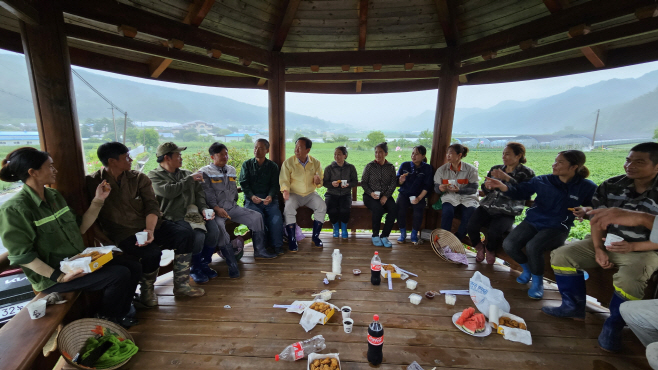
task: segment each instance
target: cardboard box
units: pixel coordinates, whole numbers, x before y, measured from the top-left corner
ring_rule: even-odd
[[[401,276],[400,272],[397,271],[398,269],[397,265],[391,264],[391,266],[395,267],[396,271],[397,272],[392,272],[391,275],[392,278],[400,278]],[[384,278],[387,279],[389,271],[386,270],[382,267],[387,265],[389,264],[382,264],[381,274],[383,279]]]
[[[526,325],[526,329],[524,330],[527,330],[527,325],[524,319],[515,315],[507,313],[502,313],[494,320],[490,320],[491,325],[495,329],[498,334],[504,335],[505,329],[508,326],[500,325],[498,323],[500,318],[502,317],[506,317],[516,321],[525,325]]]
[[[312,353],[308,355],[308,357],[307,370],[311,370],[311,366],[312,362],[318,359],[322,360],[326,358],[336,358],[338,361],[338,368],[342,370],[342,367],[340,363],[339,354],[337,353],[322,354],[318,353]]]
[[[328,314],[324,315],[324,317],[320,323],[324,325],[325,325],[334,314],[335,313],[335,309],[336,307],[332,305],[332,307]]]
[[[110,252],[103,255],[94,261],[92,261],[89,265],[90,268],[92,272],[98,269],[113,259],[113,254],[114,253]]]

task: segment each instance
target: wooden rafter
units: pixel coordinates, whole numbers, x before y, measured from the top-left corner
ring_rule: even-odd
[[[133,39],[123,37],[113,34],[84,27],[71,24],[65,24],[65,31],[66,35],[73,38],[134,51],[151,55],[157,58],[175,60],[229,71],[242,74],[248,76],[262,78],[269,78],[269,74],[259,69],[247,67],[189,52],[173,48],[169,48]]]
[[[359,0],[359,7],[358,11],[359,21],[359,33],[358,50],[365,51],[367,32],[367,24],[368,4],[368,0]]]
[[[654,4],[654,0],[593,0],[563,10],[557,14],[554,14],[510,28],[500,32],[460,45],[460,59],[465,60],[479,56],[488,51],[501,49],[518,45],[522,41],[529,39],[538,39],[566,32],[569,28],[586,20],[592,23],[597,23],[634,13],[637,8]]]
[[[322,67],[340,67],[347,64],[351,66],[372,66],[377,64],[386,65],[403,65],[406,63],[415,63],[416,65],[427,64],[438,64],[438,61],[442,59],[445,53],[445,49],[411,49],[407,50],[378,50],[356,51],[313,52],[305,53],[284,53],[283,56],[287,67],[307,67],[311,65],[319,65]]]
[[[270,46],[270,50],[275,51],[280,51],[284,44],[288,34],[296,12],[301,0],[286,0],[284,5],[282,17],[278,22],[275,28],[274,35]]]
[[[387,93],[406,92],[430,90],[436,90],[438,85],[437,80],[433,79],[431,80],[395,81],[390,82],[368,83],[362,84],[360,93],[356,91],[354,82],[336,83],[330,83],[320,82],[316,83],[302,82],[286,82],[286,92],[318,93],[335,94],[370,94]]]
[[[403,80],[426,79],[434,79],[439,77],[439,70],[400,71],[388,72],[362,72],[363,67],[355,67],[355,72],[349,73],[322,73],[300,74],[286,74],[286,82],[317,81],[349,81],[368,80],[372,81],[383,80]]]
[[[191,26],[199,27],[202,22],[205,18],[213,6],[216,0],[194,0],[190,5],[188,9],[188,13],[182,23],[193,25]]]
[[[220,50],[225,54],[237,57],[244,57],[264,65],[269,65],[269,51],[202,29],[143,10],[112,0],[60,0],[58,2],[64,12],[78,16],[114,25],[128,24],[137,27],[139,31],[168,40],[173,39],[182,40],[185,44],[206,49],[215,49]]]
[[[22,0],[0,0],[0,6],[15,16],[20,20],[32,25],[39,25],[39,13],[31,4],[26,1]]]
[[[544,4],[548,10],[552,13],[556,13],[570,6],[568,0],[543,0]]]
[[[459,38],[459,34],[456,22],[456,17],[457,15],[456,10],[457,0],[435,0],[439,20],[447,46],[452,47],[458,45]]]
[[[151,60],[149,67],[150,77],[153,78],[158,78],[167,68],[171,64],[173,60],[166,58],[160,58],[156,57]]]

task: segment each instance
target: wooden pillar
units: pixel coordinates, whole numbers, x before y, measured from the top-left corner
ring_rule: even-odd
[[[286,158],[285,147],[285,68],[284,63],[279,52],[272,52],[271,61],[271,78],[268,82],[269,124],[270,159],[280,166]]]
[[[62,11],[58,7],[57,2],[50,0],[35,0],[31,2],[39,14],[40,24],[33,24],[19,21],[24,53],[26,59],[41,146],[42,150],[49,152],[58,171],[57,182],[53,187],[62,193],[69,206],[79,214],[86,210],[87,202],[84,186],[85,171],[82,145],[80,136],[67,41],[64,31],[64,20]]]

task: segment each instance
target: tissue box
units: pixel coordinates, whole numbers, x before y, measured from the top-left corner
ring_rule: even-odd
[[[333,358],[337,359],[338,363],[338,369],[342,369],[339,358],[339,354],[337,353],[322,354],[316,353],[312,353],[308,355],[308,361],[307,370],[311,370],[311,364],[317,359],[324,360],[322,359],[329,358]]]

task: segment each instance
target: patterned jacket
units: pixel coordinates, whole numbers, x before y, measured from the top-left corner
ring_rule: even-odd
[[[369,195],[375,191],[381,191],[380,197],[386,196],[387,198],[391,198],[396,189],[397,183],[396,171],[394,165],[387,161],[383,165],[379,165],[375,160],[367,164],[363,171],[361,183],[365,193]]]
[[[480,201],[480,205],[487,210],[489,214],[499,214],[516,216],[521,214],[525,206],[525,200],[514,200],[506,196],[498,189],[492,190],[487,189],[483,182],[481,188],[486,196]],[[528,167],[524,166],[523,164],[519,164],[512,172],[508,174],[511,177],[507,185],[515,185],[522,182],[528,181],[536,176],[534,171]],[[497,169],[505,171],[506,165],[496,165],[491,168],[487,174],[487,177],[492,177],[492,172]]]

